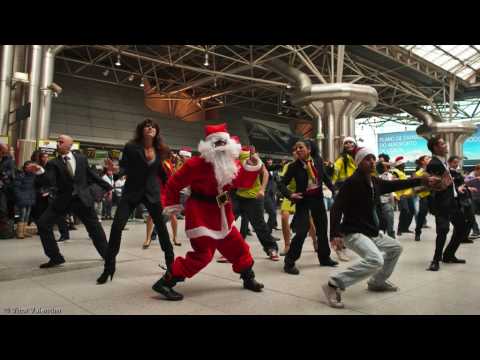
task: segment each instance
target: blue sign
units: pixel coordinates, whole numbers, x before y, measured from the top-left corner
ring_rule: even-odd
[[[427,141],[423,138],[417,135],[415,131],[406,131],[404,132],[386,133],[378,134],[378,153],[385,153],[389,155],[392,161],[398,156],[403,156],[410,163],[412,163],[422,155],[430,155],[430,152],[427,147]],[[480,125],[478,125],[476,133],[467,139],[464,144],[463,151],[467,161],[464,163],[480,162]]]

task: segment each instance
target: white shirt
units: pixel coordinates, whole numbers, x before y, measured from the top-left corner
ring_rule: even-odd
[[[73,173],[74,174],[75,174],[76,168],[76,160],[72,152],[70,150],[70,152],[64,155],[61,155],[62,158],[65,163],[65,157],[68,157],[69,159],[68,161],[72,169]]]
[[[108,183],[113,187],[114,185],[113,175],[111,178],[106,174],[104,175],[103,175],[102,179]]]
[[[118,179],[115,183],[115,191],[117,196],[121,196],[122,192],[122,189],[124,185],[126,180]]]

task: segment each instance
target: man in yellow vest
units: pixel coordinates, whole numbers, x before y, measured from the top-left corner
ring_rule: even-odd
[[[395,197],[398,201],[398,204],[400,212],[398,227],[397,232],[397,236],[401,236],[403,232],[404,233],[413,233],[408,229],[413,219],[415,212],[415,208],[413,196],[414,196],[413,189],[409,188],[404,190],[398,191],[394,193]],[[401,180],[407,179],[405,172],[405,168],[406,160],[403,156],[399,156],[395,158],[395,167],[392,171],[393,176]]]
[[[264,219],[264,202],[265,192],[268,182],[269,174],[264,165],[261,171],[251,188],[238,188],[235,194],[234,210],[236,220],[242,213],[246,214],[248,219],[253,227],[258,239],[262,245],[263,249],[272,261],[279,261],[278,248],[275,239],[271,236],[271,231]],[[243,165],[255,152],[254,147],[243,147],[239,158]]]
[[[420,241],[422,229],[426,221],[426,217],[428,213],[428,205],[429,197],[431,193],[424,187],[420,187],[414,189],[419,199],[419,210],[416,216],[415,241]],[[419,169],[415,172],[414,177],[422,177],[426,172],[426,168],[431,159],[431,157],[427,155],[422,155],[416,162],[418,165]]]
[[[334,171],[332,179],[332,182],[335,186],[336,191],[338,191],[342,185],[355,171],[357,167],[354,160],[354,156],[357,145],[355,139],[352,137],[345,137],[343,141],[343,150],[339,157],[336,160],[334,164]]]

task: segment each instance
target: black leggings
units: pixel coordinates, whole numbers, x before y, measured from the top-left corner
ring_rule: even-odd
[[[115,263],[115,260],[120,248],[122,232],[130,216],[141,201],[144,204],[148,211],[157,229],[160,244],[165,256],[166,266],[167,264],[168,269],[173,262],[174,256],[173,247],[170,241],[169,234],[164,220],[162,216],[162,207],[160,202],[154,203],[149,202],[145,197],[137,202],[132,202],[127,199],[122,198],[118,206],[112,225],[105,262],[107,266]]]

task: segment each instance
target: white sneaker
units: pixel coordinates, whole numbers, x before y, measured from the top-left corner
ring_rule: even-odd
[[[344,308],[344,305],[341,300],[341,291],[339,288],[335,288],[331,287],[328,283],[322,286],[322,289],[328,302],[331,307],[336,308]]]

